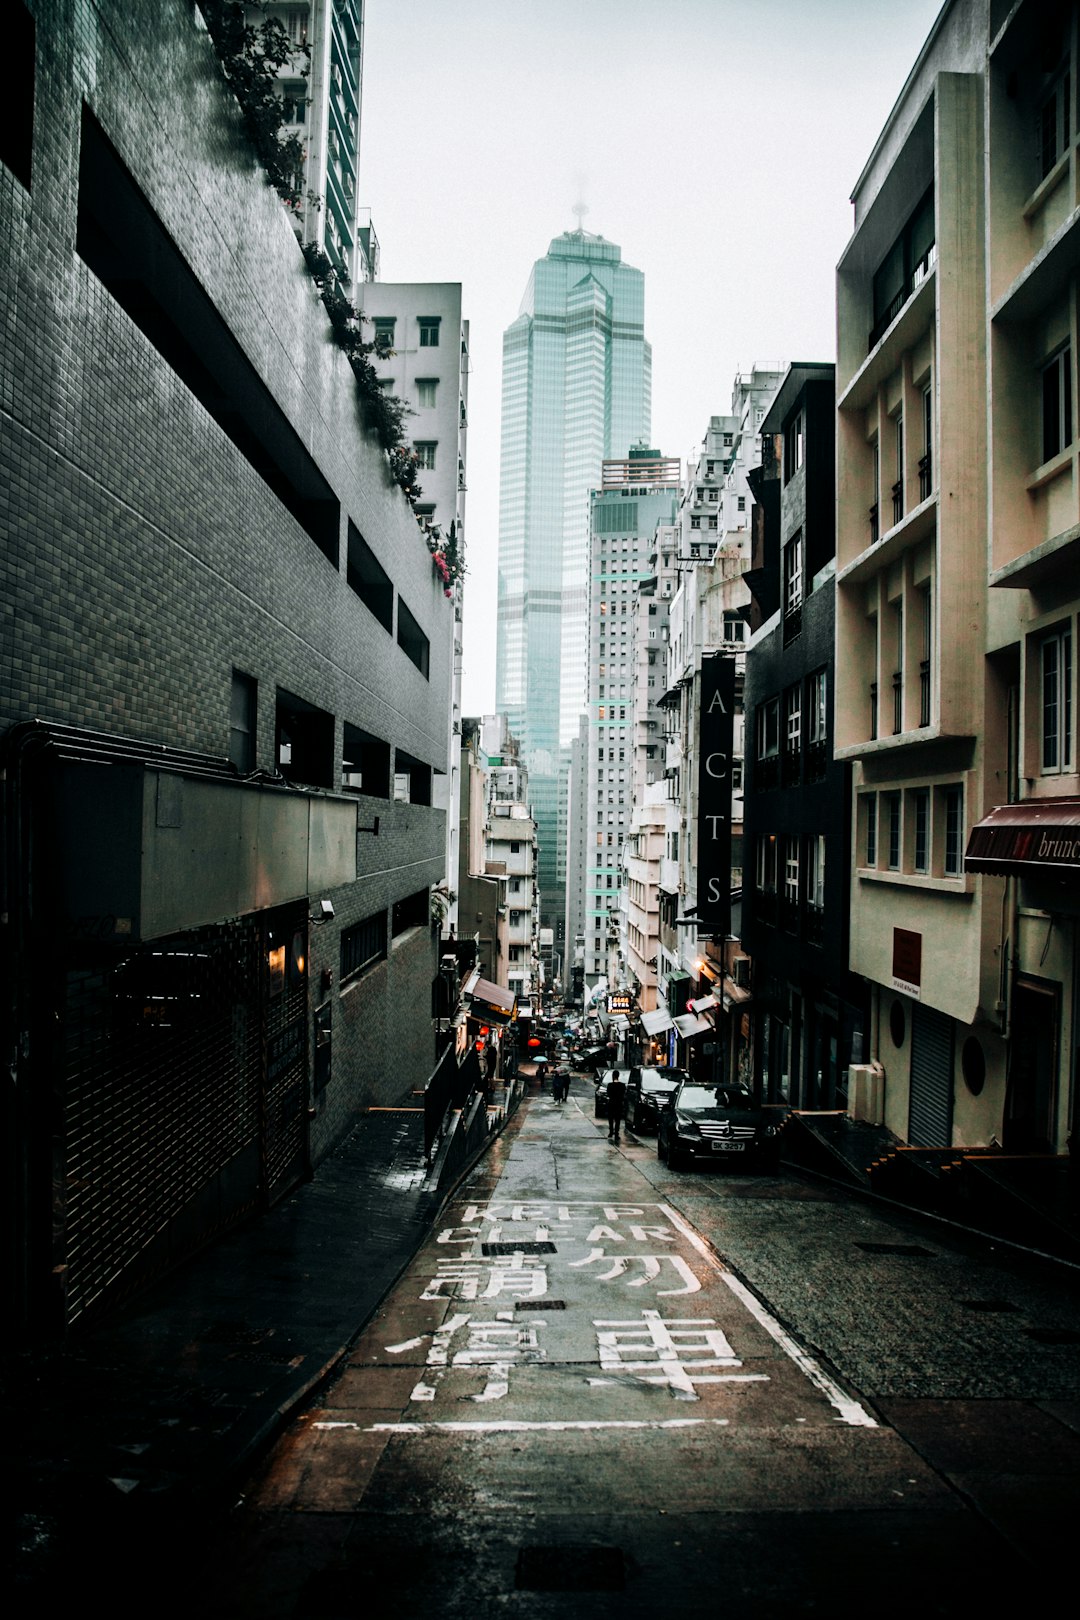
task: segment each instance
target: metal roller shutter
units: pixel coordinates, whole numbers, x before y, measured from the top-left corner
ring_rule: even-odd
[[[908,1140],[913,1146],[944,1147],[951,1145],[951,1124],[953,1093],[953,1060],[954,1022],[949,1016],[917,1003],[913,1006],[909,1129]]]

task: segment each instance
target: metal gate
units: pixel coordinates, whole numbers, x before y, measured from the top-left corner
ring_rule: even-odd
[[[66,1320],[72,1325],[105,1300],[119,1297],[207,1241],[213,1234],[284,1190],[302,1173],[306,1143],[306,977],[290,974],[275,997],[268,993],[266,917],[207,927],[136,948],[122,959],[70,965],[66,976],[63,1162],[54,1221],[54,1252],[63,1269]]]
[[[937,1010],[915,1003],[912,1015],[910,1105],[908,1140],[913,1146],[950,1147],[953,1092],[953,1060],[954,1026],[952,1019]]]

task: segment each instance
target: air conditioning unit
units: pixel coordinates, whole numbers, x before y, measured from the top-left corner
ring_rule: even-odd
[[[348,770],[343,771],[342,782],[343,787],[348,787],[356,789],[362,789],[362,772],[355,770]]]
[[[878,1125],[884,1124],[884,1105],[885,1071],[880,1063],[852,1064],[846,1071],[847,1079],[848,1113],[852,1119]]]
[[[732,966],[732,978],[737,987],[748,990],[750,986],[751,958],[743,956],[735,959]]]

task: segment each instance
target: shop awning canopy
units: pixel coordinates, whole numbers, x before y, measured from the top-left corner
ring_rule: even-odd
[[[725,976],[723,984],[724,1007],[749,1002],[752,998],[751,991],[737,984],[732,978]]]
[[[516,1010],[516,994],[478,976],[474,981],[463,988],[463,993],[471,996],[470,1016],[490,1022],[507,1023],[514,1018]]]
[[[707,1031],[713,1031],[714,1027],[710,1020],[692,1013],[688,1013],[674,1018],[674,1025],[681,1038],[690,1039]]]
[[[971,829],[964,864],[966,871],[989,873],[1019,874],[1043,871],[1051,873],[1080,872],[1080,797],[1062,797],[1027,801],[999,806]]]
[[[718,1005],[718,1001],[716,997],[713,993],[709,994],[698,999],[691,1001],[690,1006],[693,1011],[698,1014],[714,1008]]]
[[[644,1012],[641,1016],[641,1024],[647,1035],[655,1036],[674,1027],[670,1012],[662,1008]]]

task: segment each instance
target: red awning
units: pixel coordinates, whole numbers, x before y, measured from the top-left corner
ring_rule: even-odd
[[[964,864],[967,871],[991,873],[1022,873],[1040,869],[1053,872],[1080,871],[1080,797],[1043,798],[999,806],[971,829]]]

